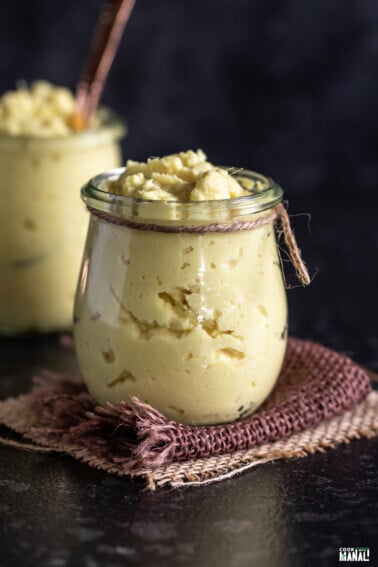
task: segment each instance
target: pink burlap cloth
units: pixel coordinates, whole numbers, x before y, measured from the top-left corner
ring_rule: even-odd
[[[269,451],[280,450],[284,457],[286,438],[297,439],[298,453],[306,438],[297,434],[313,431],[322,423],[343,424],[343,436],[340,440],[335,433],[335,443],[364,435],[372,436],[378,429],[370,403],[369,408],[373,416],[367,425],[363,421],[362,403],[371,391],[370,381],[366,372],[346,356],[309,341],[289,339],[284,364],[274,391],[258,412],[237,422],[214,426],[195,426],[185,425],[169,420],[153,408],[134,397],[131,403],[121,402],[103,407],[98,406],[89,394],[81,377],[67,376],[46,371],[35,379],[30,393],[0,402],[0,422],[33,443],[22,442],[3,434],[0,439],[4,444],[44,451],[60,451],[112,473],[147,477],[151,487],[155,486],[154,476],[166,478],[160,484],[172,484],[182,474],[184,479],[201,478],[201,470],[207,470],[204,478],[217,478],[217,471],[237,470],[246,464],[247,456],[263,455],[255,451],[263,446],[266,453],[264,462],[269,459]],[[344,418],[336,416],[355,415],[356,406],[361,423],[355,421],[349,437]],[[290,448],[294,456],[296,446]],[[333,446],[332,436],[328,446]]]

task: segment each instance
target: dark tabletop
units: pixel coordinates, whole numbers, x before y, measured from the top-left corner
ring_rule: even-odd
[[[141,482],[122,479],[90,468],[67,457],[29,453],[9,448],[0,448],[0,565],[6,567],[17,566],[50,566],[118,567],[123,565],[233,567],[339,566],[339,547],[369,546],[372,566],[378,566],[378,475],[378,439],[355,441],[331,451],[288,462],[282,461],[260,466],[233,479],[205,487],[147,492]],[[309,196],[292,200],[290,212],[312,212],[311,235],[307,231],[307,217],[296,217],[294,221],[298,238],[312,272],[319,271],[309,289],[295,288],[288,291],[291,334],[320,341],[327,346],[347,353],[364,366],[378,372],[377,289],[378,240],[375,209],[368,200],[357,203],[350,198],[321,201]],[[3,339],[0,344],[0,398],[28,390],[32,373],[43,367],[59,370],[76,369],[76,362],[71,350],[60,346],[58,336]],[[289,283],[296,283],[289,270]]]

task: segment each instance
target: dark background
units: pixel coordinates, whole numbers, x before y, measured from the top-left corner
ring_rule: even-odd
[[[378,3],[373,0],[138,0],[110,75],[103,100],[126,118],[130,129],[125,148],[125,156],[140,159],[181,149],[202,147],[213,162],[243,166],[268,174],[282,184],[290,195],[306,192],[316,192],[326,199],[329,193],[341,196],[352,192],[359,196],[364,192],[375,195],[378,176],[377,144],[378,88]],[[2,0],[0,6],[0,48],[1,58],[0,91],[13,88],[17,80],[43,78],[74,88],[84,60],[101,0],[66,0],[61,2],[48,0]]]

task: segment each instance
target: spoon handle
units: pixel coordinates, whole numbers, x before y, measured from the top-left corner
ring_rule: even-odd
[[[77,86],[76,94],[77,108],[83,118],[85,125],[89,122],[96,110],[111,66],[124,30],[135,3],[135,0],[107,0],[99,16],[93,36],[87,60]]]

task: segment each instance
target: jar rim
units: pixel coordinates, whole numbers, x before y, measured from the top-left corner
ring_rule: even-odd
[[[225,214],[240,217],[257,213],[273,208],[282,201],[283,189],[270,178],[256,172],[241,168],[232,168],[225,166],[216,166],[229,171],[231,169],[237,170],[233,175],[236,180],[247,179],[264,184],[261,190],[236,198],[196,201],[150,200],[114,194],[104,189],[104,183],[117,178],[125,171],[126,167],[117,168],[100,174],[89,180],[81,189],[81,198],[89,209],[119,217],[145,219],[149,221],[158,219],[167,221],[172,220],[193,220],[204,221],[218,216],[222,218]]]

